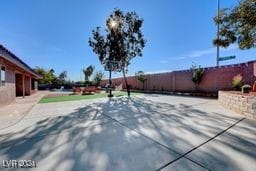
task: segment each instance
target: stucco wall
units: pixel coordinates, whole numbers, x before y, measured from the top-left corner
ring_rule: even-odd
[[[232,81],[233,77],[239,74],[243,75],[244,83],[252,85],[256,79],[255,74],[256,76],[256,62],[252,61],[252,62],[243,63],[239,64],[222,66],[220,67],[216,67],[204,68],[205,70],[202,80],[198,88],[200,91],[217,93],[219,89],[220,90],[232,90]],[[150,74],[146,76],[147,80],[145,83],[145,90],[167,91],[186,92],[192,92],[196,90],[195,85],[192,81],[192,74],[191,70],[183,70],[181,71],[176,71],[164,73],[154,74]],[[142,89],[142,84],[137,80],[135,76],[127,78],[130,85],[135,89]],[[126,88],[123,78],[116,78],[112,80],[113,85],[119,85],[122,83],[124,88]],[[108,80],[103,80],[100,85],[104,85],[108,83]]]
[[[15,77],[15,82],[16,86],[15,84],[16,88],[16,96],[23,96],[23,81],[22,74],[16,74]]]
[[[0,65],[5,66],[6,72],[6,82],[5,86],[0,86],[0,106],[7,104],[15,100],[15,95],[16,97],[15,90],[15,75],[14,68],[13,68],[5,63],[4,62],[4,61],[0,59]]]
[[[25,94],[26,96],[31,95],[31,81],[30,77],[26,76],[24,82],[25,80]]]
[[[15,75],[15,71],[23,72],[21,70],[17,70],[13,65],[0,58],[0,66],[4,66],[6,71],[6,82],[4,86],[0,86],[0,106],[2,106],[10,103],[14,101],[16,96],[22,96],[23,94],[23,89],[22,84],[23,86],[22,79],[22,74],[16,74],[16,77]],[[28,75],[26,75],[25,78],[25,95],[30,95],[32,94],[31,89],[31,77]],[[32,92],[35,93],[37,89],[36,89]]]

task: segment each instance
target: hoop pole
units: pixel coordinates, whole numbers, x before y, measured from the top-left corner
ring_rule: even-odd
[[[111,85],[112,85],[111,76],[111,72],[113,71],[109,70],[109,93],[108,97],[113,97]]]

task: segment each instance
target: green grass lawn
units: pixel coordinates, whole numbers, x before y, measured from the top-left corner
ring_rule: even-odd
[[[107,98],[107,94],[105,93],[94,93],[96,94],[86,95],[68,95],[56,97],[44,97],[38,102],[41,103],[45,103],[60,102],[69,101],[82,100],[86,100],[100,98]],[[127,96],[127,92],[119,91],[113,91],[114,96],[116,97]],[[131,96],[136,95],[140,93],[136,93],[132,92],[131,95],[133,95]]]

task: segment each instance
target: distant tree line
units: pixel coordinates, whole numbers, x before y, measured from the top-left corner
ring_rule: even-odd
[[[105,74],[101,71],[96,71],[94,74],[95,67],[93,65],[89,65],[87,68],[83,69],[84,77],[85,77],[84,80],[84,85],[87,86],[99,86],[102,79],[103,79],[104,75]],[[93,77],[91,81],[90,78],[92,76],[93,74]]]
[[[59,87],[64,86],[66,88],[70,88],[70,86],[72,83],[71,81],[67,79],[67,71],[63,71],[57,76],[55,73],[54,69],[52,69],[48,70],[37,66],[34,70],[37,74],[43,76],[41,77],[43,78],[38,80],[39,88],[45,89],[50,88],[48,89],[57,88],[61,88]]]
[[[104,75],[105,74],[101,71],[97,71],[94,73],[94,66],[90,65],[90,66],[83,70],[85,78],[84,81],[77,81],[77,82],[69,80],[67,71],[63,71],[58,75],[56,75],[54,69],[50,69],[48,70],[38,66],[33,70],[39,75],[43,78],[38,80],[39,88],[40,89],[58,89],[62,87],[63,87],[66,89],[71,89],[72,87],[81,86],[99,86],[102,79],[103,79]],[[93,77],[91,81],[90,78],[92,76],[93,75]]]

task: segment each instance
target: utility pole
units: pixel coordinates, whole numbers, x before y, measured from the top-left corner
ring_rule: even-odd
[[[217,0],[217,21],[218,19],[217,28],[217,39],[218,41],[220,36],[219,35],[220,26],[219,25],[219,19],[220,15],[219,17],[220,13],[220,0]],[[218,42],[217,44],[217,50],[216,63],[218,67],[219,65],[219,55],[220,51],[219,53],[220,49]]]

